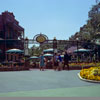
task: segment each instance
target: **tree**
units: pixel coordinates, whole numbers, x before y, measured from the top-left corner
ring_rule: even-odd
[[[40,49],[41,48],[34,45],[29,49],[29,53],[31,56],[36,55],[36,56],[41,55],[39,54],[43,51]]]
[[[99,30],[100,32],[100,3],[98,3],[98,4],[93,6],[91,10],[89,12],[89,19],[91,26],[94,30],[94,34],[96,34]]]
[[[51,45],[45,44],[40,44],[40,46],[33,45],[29,50],[29,53],[32,57],[34,55],[38,56],[42,53],[44,49],[48,49],[51,48]]]
[[[74,40],[78,37],[80,41],[87,40],[88,41],[89,40],[93,40],[93,39],[96,34],[96,33],[100,32],[100,1],[98,4],[94,5],[90,11],[88,13],[88,17],[89,17],[87,21],[87,24],[86,24],[81,27],[80,26],[80,31],[75,33],[74,35],[69,38],[69,40]]]

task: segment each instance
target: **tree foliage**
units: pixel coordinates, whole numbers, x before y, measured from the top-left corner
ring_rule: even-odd
[[[98,4],[94,5],[88,13],[88,19],[86,24],[81,27],[80,26],[80,31],[75,33],[75,34],[70,37],[69,40],[75,40],[78,36],[79,40],[83,41],[81,40],[88,40],[86,41],[91,40],[92,40],[96,34],[96,33],[100,32],[100,1]]]
[[[46,44],[42,44],[39,46],[34,45],[29,49],[29,53],[32,57],[34,55],[38,56],[42,53],[44,49],[48,49],[51,48],[51,45]]]

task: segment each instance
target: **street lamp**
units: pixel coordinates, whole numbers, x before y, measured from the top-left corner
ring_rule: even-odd
[[[56,37],[54,37],[53,42],[53,47],[54,53],[57,53],[57,41]]]
[[[26,56],[30,55],[28,53],[28,38],[26,36],[24,43],[24,55]]]
[[[25,61],[25,65],[24,66],[28,68],[29,67],[28,63],[30,62],[26,61],[27,57],[29,57],[28,46],[28,41],[29,41],[27,37],[26,37],[24,41],[24,51]]]

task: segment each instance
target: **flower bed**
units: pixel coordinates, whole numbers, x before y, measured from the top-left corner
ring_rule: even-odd
[[[99,65],[96,63],[97,64],[93,63],[69,63],[69,66],[70,70],[81,70],[83,68],[88,68],[93,67]]]
[[[82,69],[79,74],[79,77],[82,79],[87,81],[100,82],[100,67],[93,67],[86,69]]]
[[[90,66],[96,66],[100,65],[100,63],[71,63],[68,65],[73,66],[83,66],[81,67]]]
[[[78,73],[78,77],[82,80],[84,81],[96,83],[100,83],[100,81],[93,80],[85,79],[80,76],[80,73]]]

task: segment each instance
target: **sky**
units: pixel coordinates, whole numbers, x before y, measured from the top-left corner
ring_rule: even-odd
[[[92,6],[96,4],[95,1],[96,0],[0,0],[0,14],[5,11],[13,12],[15,16],[16,20],[18,20],[20,25],[25,29],[25,37],[28,37],[29,39],[33,39],[34,36],[41,33],[47,35],[49,39],[53,39],[55,36],[57,39],[64,40],[69,39],[70,36],[75,34],[75,33],[79,31],[80,27],[81,27],[85,24],[88,19],[88,12],[92,7]]]

